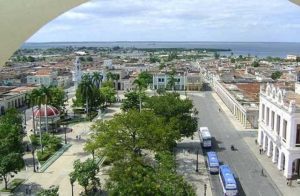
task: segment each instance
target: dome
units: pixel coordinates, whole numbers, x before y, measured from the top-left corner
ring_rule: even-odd
[[[53,116],[51,117],[57,116],[59,115],[59,111],[54,107],[49,105],[47,105],[46,113],[45,112],[45,107],[46,107],[44,104],[43,106],[42,104],[41,109],[37,108],[34,111],[34,117],[45,117],[47,113],[48,118],[49,117]]]

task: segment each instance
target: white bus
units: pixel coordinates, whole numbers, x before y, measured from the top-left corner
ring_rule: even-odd
[[[202,145],[202,147],[206,148],[210,148],[212,145],[212,138],[210,133],[208,127],[200,127],[199,131],[199,135],[200,141]]]

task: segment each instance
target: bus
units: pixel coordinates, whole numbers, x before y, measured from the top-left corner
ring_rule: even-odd
[[[200,127],[199,132],[200,141],[202,145],[202,147],[206,148],[210,148],[212,145],[212,138],[208,128],[206,127]]]
[[[224,195],[229,196],[236,196],[238,194],[237,185],[237,184],[235,180],[233,173],[231,171],[230,167],[227,165],[221,165],[219,168],[219,176],[221,184],[223,189]]]
[[[217,155],[217,153],[213,151],[209,151],[211,152],[207,152],[207,161],[208,169],[211,174],[214,173],[219,173],[219,161]]]

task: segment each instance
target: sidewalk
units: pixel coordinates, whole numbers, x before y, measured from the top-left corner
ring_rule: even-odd
[[[185,177],[188,183],[192,184],[195,189],[197,196],[203,196],[205,191],[207,196],[212,196],[211,188],[210,184],[209,175],[205,163],[205,158],[203,154],[197,132],[195,132],[193,139],[189,138],[185,138],[177,144],[176,151],[176,158],[177,172]],[[198,151],[198,172],[196,172],[197,158],[197,149]],[[207,189],[204,188],[205,184]]]
[[[212,94],[214,98],[228,118],[229,120],[238,131],[242,134],[243,134],[243,139],[256,158],[260,163],[267,174],[267,177],[270,177],[278,190],[285,196],[299,196],[300,190],[300,184],[298,184],[294,181],[291,186],[287,186],[287,182],[285,176],[284,178],[282,171],[277,170],[277,165],[273,163],[272,162],[271,158],[270,158],[266,156],[268,155],[264,154],[263,155],[259,154],[259,146],[255,144],[255,139],[257,139],[257,130],[245,129],[234,116],[227,107],[218,96],[217,94],[213,92]]]
[[[22,178],[26,181],[15,191],[14,195],[25,195],[25,189],[31,186],[32,194],[35,194],[39,189],[44,188],[48,188],[53,185],[59,185],[59,196],[67,196],[71,195],[71,187],[69,179],[69,174],[73,169],[73,162],[78,159],[82,160],[82,161],[88,158],[91,158],[91,155],[85,152],[83,148],[85,143],[89,136],[91,126],[94,122],[80,122],[82,123],[72,124],[68,126],[74,131],[67,133],[67,142],[73,145],[66,151],[51,165],[42,173],[33,173],[32,161],[32,157],[31,153],[24,154],[24,158],[26,165],[26,169],[19,172],[14,178]],[[120,108],[118,104],[108,107],[108,111],[103,115],[103,119],[99,117],[99,119],[106,120],[110,119],[115,114],[120,112]],[[74,195],[79,195],[83,190],[83,188],[75,182],[74,187]],[[32,120],[28,120],[26,129],[28,134],[31,134],[30,131],[32,128]],[[28,136],[23,140],[28,141]]]

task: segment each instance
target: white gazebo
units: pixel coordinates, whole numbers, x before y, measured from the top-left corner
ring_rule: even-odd
[[[57,128],[57,122],[59,121],[60,117],[60,113],[57,108],[54,107],[48,104],[46,109],[46,105],[42,105],[41,108],[35,107],[33,115],[34,115],[35,127],[39,128],[40,126],[43,130],[46,126],[47,117],[48,119],[48,130],[53,130]]]

